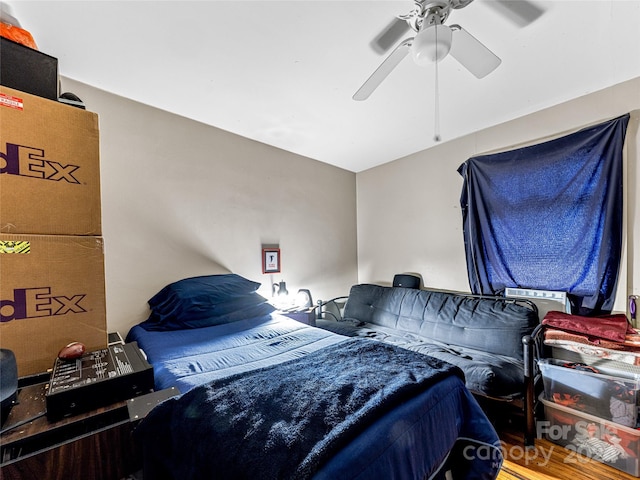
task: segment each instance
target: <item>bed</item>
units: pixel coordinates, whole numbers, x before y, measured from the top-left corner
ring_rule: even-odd
[[[393,479],[496,478],[502,462],[501,446],[496,432],[466,387],[460,369],[441,360],[370,339],[353,339],[295,321],[277,313],[256,291],[259,285],[235,274],[188,278],[167,286],[148,301],[152,312],[148,320],[131,328],[126,341],[138,343],[154,369],[155,389],[177,388],[181,394],[158,405],[139,423],[134,434],[144,453],[144,480],[163,479]]]

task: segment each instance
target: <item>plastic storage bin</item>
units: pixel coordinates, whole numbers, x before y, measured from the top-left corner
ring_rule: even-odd
[[[640,376],[628,374],[628,377],[617,376],[574,369],[563,366],[566,362],[549,359],[543,359],[538,362],[542,376],[544,387],[544,398],[549,401],[631,428],[636,428],[638,420],[638,392],[640,388]]]
[[[579,465],[591,459],[604,463],[636,477],[640,476],[639,462],[640,452],[640,431],[619,425],[591,415],[542,399],[544,406],[546,420],[538,420],[537,425],[538,435],[566,448],[572,452],[566,457],[571,461]]]

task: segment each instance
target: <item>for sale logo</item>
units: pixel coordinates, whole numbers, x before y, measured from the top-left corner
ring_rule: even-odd
[[[58,162],[45,159],[44,149],[8,143],[6,145],[6,153],[0,152],[0,174],[7,174],[24,176],[55,181],[64,181],[74,184],[80,184],[80,181],[76,178],[74,174],[80,167],[76,165],[64,165]]]
[[[82,313],[86,311],[80,303],[86,296],[85,294],[75,295],[70,297],[57,295],[53,296],[50,287],[44,287],[40,288],[20,289],[14,289],[14,295],[13,299],[0,300],[0,322],[7,322],[15,320],[62,315],[70,313]]]

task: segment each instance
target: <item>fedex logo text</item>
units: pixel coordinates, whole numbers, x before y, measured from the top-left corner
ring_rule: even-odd
[[[64,165],[58,162],[45,159],[44,150],[38,148],[7,143],[6,146],[6,153],[0,152],[0,174],[7,174],[24,176],[55,181],[64,181],[74,184],[80,184],[80,181],[73,175],[80,167],[76,165]]]
[[[70,313],[82,313],[86,311],[80,303],[86,296],[85,294],[75,295],[70,297],[64,296],[52,296],[50,287],[40,287],[42,288],[14,289],[14,299],[0,300],[0,322],[7,322],[15,320],[60,315]]]

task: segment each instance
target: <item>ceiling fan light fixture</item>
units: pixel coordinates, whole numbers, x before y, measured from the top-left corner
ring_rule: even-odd
[[[436,24],[423,29],[414,38],[411,50],[412,56],[416,64],[422,66],[440,61],[446,57],[451,49],[452,41],[452,34],[451,30],[448,26],[440,24]]]

